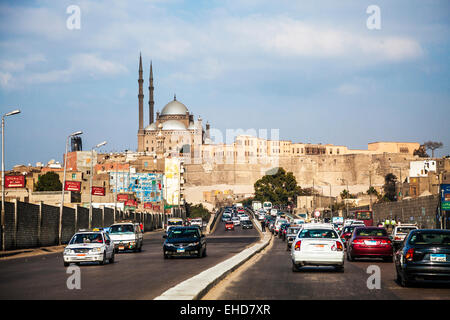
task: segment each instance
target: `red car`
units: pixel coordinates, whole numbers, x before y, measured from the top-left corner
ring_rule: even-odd
[[[391,262],[393,261],[393,244],[389,237],[385,228],[373,227],[356,227],[348,241],[347,246],[347,261],[354,261],[355,258],[383,258],[384,261]]]
[[[233,230],[234,232],[234,223],[231,221],[227,221],[225,224],[225,230]]]

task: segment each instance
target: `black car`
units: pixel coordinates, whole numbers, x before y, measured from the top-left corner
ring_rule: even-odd
[[[406,287],[410,285],[412,281],[425,280],[450,281],[450,230],[428,229],[418,229],[410,232],[402,244],[400,249],[395,254],[395,263],[397,274],[397,280],[402,286]]]
[[[290,225],[289,223],[285,224],[282,224],[280,227],[280,229],[278,233],[278,237],[282,239],[284,242],[285,240],[285,234],[286,236],[285,232]]]
[[[249,220],[243,220],[242,222],[241,220],[241,225],[242,229],[253,229],[253,223]]]
[[[163,253],[165,260],[169,257],[176,256],[189,256],[206,257],[206,240],[204,235],[200,231],[198,227],[194,226],[192,227],[172,227],[167,235],[162,236],[167,240],[164,241],[163,248]]]

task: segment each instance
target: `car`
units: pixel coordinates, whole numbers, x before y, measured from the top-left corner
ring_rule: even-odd
[[[314,224],[304,224],[291,245],[291,250],[292,272],[300,271],[301,267],[308,265],[321,266],[334,266],[337,271],[342,272],[344,271],[344,246],[338,234],[330,224],[321,224],[318,223]]]
[[[344,226],[340,234],[341,240],[343,241],[345,248],[347,245],[347,243],[353,232],[353,231],[356,227],[356,225],[350,226],[352,225],[346,225],[348,226]]]
[[[288,221],[286,219],[278,217],[275,221],[273,229],[273,234],[277,236],[280,230],[281,225],[287,223]]]
[[[232,221],[236,227],[237,224],[238,225],[240,225],[240,218],[238,217],[234,217],[233,216]]]
[[[141,251],[143,246],[143,234],[139,224],[132,222],[119,222],[121,223],[116,223],[110,226],[109,235],[114,245],[115,251],[117,253],[121,251],[130,250],[137,251]]]
[[[202,218],[192,218],[190,222],[191,227],[192,226],[196,225],[200,226],[201,229],[203,226],[203,222]]]
[[[353,231],[352,235],[349,239],[347,245],[347,261],[353,261],[357,258],[383,258],[384,261],[388,262],[392,262],[393,258],[393,244],[389,237],[385,228],[375,227],[361,227],[357,226]]]
[[[222,217],[221,221],[222,219],[222,222],[226,222],[230,220],[231,220],[231,213],[223,213]]]
[[[242,229],[253,229],[253,223],[249,220],[243,220],[242,222],[241,220],[241,225]]]
[[[397,281],[401,286],[406,287],[410,286],[413,282],[422,280],[429,281],[441,281],[450,282],[450,230],[436,229],[417,229],[409,232],[400,249],[395,254],[395,264],[397,276]]]
[[[284,224],[280,225],[280,228],[278,233],[278,237],[282,239],[284,242],[285,238],[285,233],[284,233],[287,228],[291,224],[287,223],[282,223]]]
[[[286,235],[287,250],[289,250],[298,233],[301,228],[300,226],[291,226],[287,228]]]
[[[231,221],[227,221],[225,224],[225,230],[233,230],[234,232],[234,223],[230,220]]]
[[[163,244],[163,255],[165,259],[176,256],[187,256],[206,257],[206,239],[204,234],[201,234],[198,227],[173,227],[167,235],[162,235],[165,240]]]
[[[400,247],[402,243],[410,231],[418,229],[417,225],[407,224],[403,224],[401,225],[395,226],[392,235],[392,239],[394,244],[394,248],[396,248]]]
[[[167,224],[165,224],[165,228],[164,228],[166,232],[167,233],[170,226],[183,226],[183,219],[181,218],[170,218],[167,220]]]
[[[68,267],[72,263],[78,264],[82,262],[97,262],[102,265],[107,261],[110,263],[114,263],[115,259],[114,245],[108,234],[102,231],[97,231],[81,230],[74,234],[63,252],[64,267]]]
[[[240,216],[240,220],[241,222],[246,220],[250,220],[250,218],[247,214],[243,214]]]

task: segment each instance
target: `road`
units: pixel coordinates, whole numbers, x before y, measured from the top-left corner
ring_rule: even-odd
[[[144,237],[144,245],[141,253],[121,253],[116,255],[115,263],[102,266],[95,264],[80,265],[81,277],[81,289],[67,289],[67,280],[72,275],[66,273],[67,269],[63,265],[62,253],[0,261],[0,299],[46,299],[55,300],[62,299],[66,300],[71,299],[153,299],[175,285],[231,257],[259,239],[259,233],[255,230],[242,230],[238,228],[232,232],[226,232],[222,223],[220,223],[214,233],[207,237],[208,256],[204,258],[184,258],[164,259],[162,254],[163,232],[147,233]]]
[[[438,285],[420,284],[411,288],[404,288],[395,282],[396,275],[394,264],[382,262],[382,260],[359,260],[355,262],[345,261],[345,273],[336,272],[332,267],[304,267],[300,272],[292,273],[289,251],[286,251],[286,243],[278,238],[272,238],[273,242],[259,259],[249,265],[246,269],[239,272],[219,284],[220,290],[215,296],[207,295],[204,299],[233,300],[320,300],[324,299],[329,300],[337,299],[352,300],[364,299],[369,300],[383,299],[394,300],[422,300],[427,299],[450,300],[450,285]],[[370,265],[379,265],[381,272],[381,284],[380,289],[369,289],[367,285],[368,278],[373,274],[366,273]],[[249,283],[251,283],[251,290],[249,290]]]

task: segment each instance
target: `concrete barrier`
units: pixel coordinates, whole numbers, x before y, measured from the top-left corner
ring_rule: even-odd
[[[272,238],[272,234],[268,233],[263,233],[262,239],[257,244],[245,249],[241,252],[209,269],[208,269],[193,277],[182,282],[166,291],[153,300],[196,300],[200,299],[220,281],[256,254],[264,249],[270,242]]]

